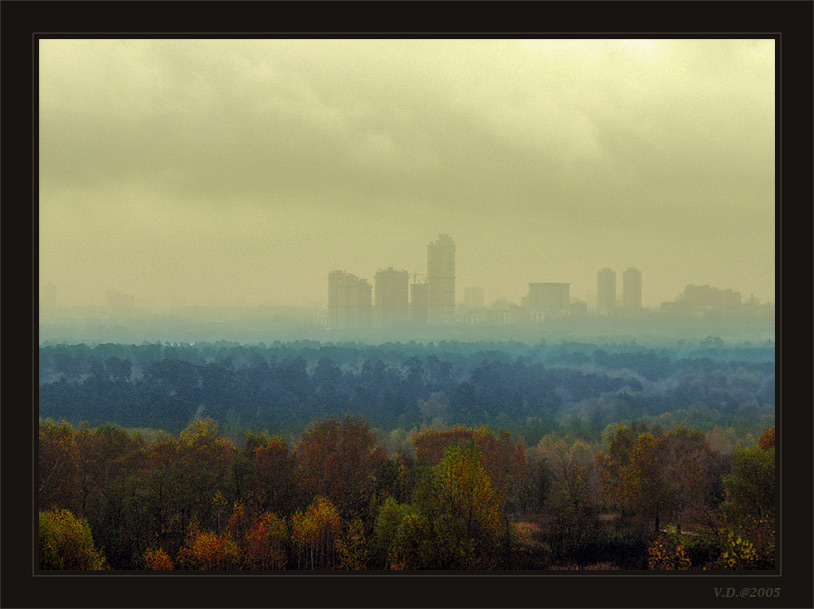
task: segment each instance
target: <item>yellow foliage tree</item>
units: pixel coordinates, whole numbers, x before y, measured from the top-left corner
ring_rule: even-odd
[[[227,534],[221,535],[208,531],[198,531],[191,533],[184,546],[180,549],[178,557],[180,565],[187,569],[196,570],[226,570],[239,569],[241,565],[241,550],[235,541]]]
[[[687,554],[684,546],[678,533],[674,531],[669,531],[668,533],[660,535],[651,545],[648,549],[648,565],[650,570],[688,570],[691,566],[691,561]]]
[[[108,567],[103,553],[95,547],[89,525],[85,519],[77,517],[67,509],[39,512],[39,567],[44,570],[104,570]]]
[[[331,501],[323,496],[317,496],[304,513],[297,511],[291,519],[292,540],[298,552],[298,558],[299,566],[311,569],[333,569],[336,565],[336,543],[341,530],[341,519],[337,509]]]

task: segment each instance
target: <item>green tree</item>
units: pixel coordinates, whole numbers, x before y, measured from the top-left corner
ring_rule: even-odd
[[[773,569],[775,560],[776,484],[775,448],[772,442],[761,441],[750,447],[741,446],[736,449],[732,464],[731,473],[724,478],[724,485],[726,498],[721,507],[725,518],[724,531],[727,541],[727,547],[718,564],[723,568],[744,569]]]
[[[460,569],[493,568],[499,563],[501,542],[507,535],[499,494],[495,490],[482,463],[480,454],[473,444],[462,449],[457,446],[449,447],[441,462],[431,470],[416,488],[413,497],[414,513],[407,514],[402,521],[392,547],[393,563],[409,569]]]
[[[730,474],[724,478],[726,498],[722,508],[732,520],[743,520],[754,515],[759,519],[774,518],[776,497],[775,454],[774,446],[765,451],[756,445],[751,447],[742,446],[736,449]]]
[[[395,559],[392,549],[401,525],[408,514],[414,513],[413,507],[407,503],[400,504],[394,497],[388,496],[379,507],[376,517],[371,545],[372,560],[377,567],[382,568],[393,567]]]

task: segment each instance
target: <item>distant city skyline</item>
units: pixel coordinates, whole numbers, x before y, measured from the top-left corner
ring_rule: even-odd
[[[607,267],[616,272],[617,306],[626,268],[642,272],[642,307],[656,307],[681,295],[687,285],[710,285],[768,302],[775,301],[775,45],[773,39],[481,40],[229,40],[49,39],[39,41],[39,281],[44,299],[61,307],[105,304],[109,292],[134,296],[137,306],[219,305],[327,307],[326,273],[341,268],[373,284],[376,272],[389,267],[427,275],[427,244],[446,233],[455,238],[455,300],[462,302],[466,286],[482,287],[486,304],[502,299],[518,304],[532,283],[568,283],[570,296],[596,305],[598,270]]]

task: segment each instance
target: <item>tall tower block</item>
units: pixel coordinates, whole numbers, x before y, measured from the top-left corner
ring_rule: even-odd
[[[372,286],[365,280],[343,271],[332,271],[328,277],[328,323],[330,327],[337,328],[365,326],[371,322],[372,302]]]
[[[616,296],[616,272],[609,268],[604,268],[598,272],[597,295],[597,310],[600,315],[611,315],[615,312]]]
[[[374,302],[375,318],[378,325],[386,326],[403,324],[408,321],[409,307],[409,273],[405,270],[397,270],[389,267],[385,270],[379,270],[376,274],[374,280]]]
[[[428,244],[428,270],[427,279],[428,289],[429,323],[434,324],[452,323],[455,318],[455,241],[447,234],[439,234],[439,239]]]

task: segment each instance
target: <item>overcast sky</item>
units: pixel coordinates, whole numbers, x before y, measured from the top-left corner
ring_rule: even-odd
[[[774,242],[775,46],[771,40],[40,40],[40,284],[55,283],[60,305],[103,304],[107,288],[135,295],[137,304],[264,304],[327,305],[327,274],[338,268],[372,280],[376,270],[390,266],[426,274],[427,244],[443,232],[457,241],[457,298],[467,286],[484,286],[487,303],[501,297],[518,303],[532,281],[571,282],[571,297],[594,298],[598,270],[615,268],[620,291],[622,271],[632,266],[643,272],[643,301],[646,306],[673,299],[689,284],[709,284],[774,302]]]

